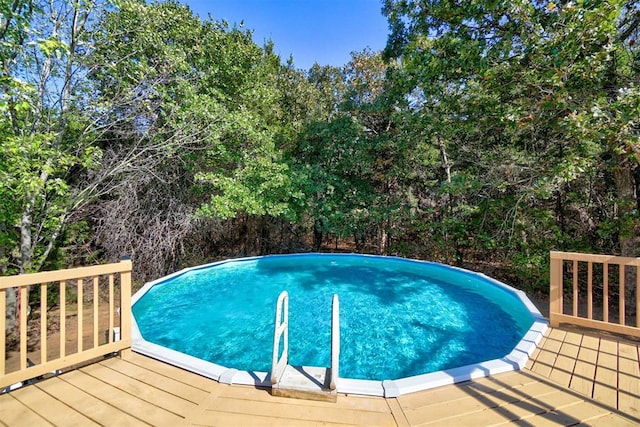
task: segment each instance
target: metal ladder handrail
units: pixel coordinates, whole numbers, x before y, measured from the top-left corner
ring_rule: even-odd
[[[274,339],[271,376],[270,380],[273,385],[277,384],[288,363],[288,295],[287,291],[283,291],[279,296],[277,301],[276,308]],[[279,346],[282,335],[284,335],[284,342],[282,357],[278,360]],[[284,306],[284,316],[282,313]]]
[[[288,295],[287,291],[282,291],[278,298],[276,306],[274,338],[273,345],[272,366],[270,379],[271,385],[276,385],[279,381],[284,371],[288,364]],[[337,383],[339,376],[340,334],[339,307],[339,302],[338,295],[334,293],[332,301],[331,336],[331,355],[330,378],[329,388],[334,391],[337,387]],[[282,356],[278,359],[280,340],[284,335],[284,342]]]
[[[332,303],[332,314],[331,337],[331,370],[330,389],[335,390],[337,386],[337,380],[339,376],[339,366],[340,344],[340,332],[339,309],[339,302],[338,295],[334,293]]]

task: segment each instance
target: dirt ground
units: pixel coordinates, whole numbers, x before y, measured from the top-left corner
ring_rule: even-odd
[[[52,360],[60,357],[60,309],[52,309],[47,314],[47,359]],[[27,345],[27,357],[32,363],[37,364],[41,363],[40,338],[41,334],[40,323],[40,312],[35,310],[31,313],[28,326],[29,330]],[[65,347],[65,354],[70,355],[78,352],[78,320],[77,305],[73,305],[66,308]],[[94,343],[94,332],[93,307],[92,303],[88,303],[83,310],[83,349],[92,348]],[[108,305],[101,303],[99,307],[98,326],[98,345],[107,343],[107,331],[109,327],[109,312]],[[19,349],[14,345],[7,353],[5,371],[9,373],[19,369],[20,359]],[[119,327],[119,316],[114,312],[114,327]]]

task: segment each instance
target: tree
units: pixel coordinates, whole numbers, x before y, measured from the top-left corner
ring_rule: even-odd
[[[638,185],[632,181],[635,160],[632,154],[637,146],[637,116],[634,104],[637,87],[637,51],[629,41],[637,26],[637,5],[625,2],[570,2],[566,4],[518,2],[406,2],[388,0],[384,5],[392,30],[386,52],[388,57],[401,59],[408,84],[405,91],[442,153],[448,183],[458,176],[473,184],[462,191],[447,191],[449,203],[474,207],[471,218],[465,215],[457,228],[475,240],[485,232],[470,225],[475,223],[489,231],[487,243],[498,238],[502,247],[512,248],[514,256],[525,253],[525,259],[540,259],[553,246],[581,245],[594,231],[583,232],[590,222],[568,224],[576,218],[593,215],[590,190],[599,173],[611,174],[627,207],[637,206],[637,197],[629,190]],[[627,226],[620,220],[618,228],[637,237],[637,226]],[[618,249],[628,255],[628,246],[622,238]],[[612,170],[608,159],[617,159]],[[502,216],[501,222],[495,222],[495,214]],[[573,211],[581,215],[567,215]]]
[[[0,103],[1,167],[0,194],[7,196],[0,219],[0,269],[3,273],[17,271],[21,273],[37,271],[44,266],[55,247],[60,236],[73,213],[88,201],[89,194],[70,185],[70,173],[91,168],[99,160],[100,152],[91,145],[90,121],[77,112],[85,89],[82,58],[88,47],[84,42],[91,15],[100,5],[98,1],[77,2],[61,1],[3,1],[0,6],[3,13],[0,33],[2,48],[0,83],[3,91]],[[8,329],[10,333],[17,324],[17,297],[14,292],[9,292],[7,305]]]
[[[299,193],[281,149],[304,117],[305,87],[300,85],[300,75],[289,66],[283,67],[268,43],[263,50],[253,42],[249,32],[212,19],[200,20],[185,6],[173,1],[149,4],[128,3],[106,13],[95,34],[97,48],[91,60],[96,64],[110,64],[91,74],[104,98],[130,98],[130,102],[109,110],[109,121],[117,124],[104,142],[116,152],[126,152],[127,147],[139,146],[159,154],[136,175],[131,174],[127,183],[98,205],[105,216],[98,219],[98,241],[112,253],[128,249],[144,266],[144,277],[158,276],[179,265],[181,256],[196,252],[204,240],[197,235],[206,235],[210,241],[223,234],[221,224],[233,228],[233,218],[242,217],[245,224],[252,218],[295,218]],[[172,147],[163,153],[152,148],[168,143]]]

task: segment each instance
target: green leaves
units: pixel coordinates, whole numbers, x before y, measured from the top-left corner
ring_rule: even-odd
[[[602,216],[613,215],[617,208],[611,201],[625,199],[629,205],[637,205],[637,199],[630,190],[634,185],[629,168],[638,166],[638,99],[637,46],[621,42],[631,36],[630,23],[638,8],[623,1],[553,3],[464,1],[453,4],[447,1],[411,2],[387,0],[384,9],[393,28],[385,54],[401,61],[407,98],[419,101],[414,104],[425,134],[442,153],[444,169],[450,169],[440,187],[443,198],[437,205],[449,204],[449,211],[443,214],[451,237],[461,236],[455,218],[462,222],[466,233],[476,235],[490,234],[493,239],[510,238],[498,247],[526,250],[527,256],[570,244],[584,248],[586,236],[593,236],[590,243],[609,241],[595,237],[594,228]],[[558,231],[542,238],[539,224]],[[466,248],[470,240],[460,237],[449,242]],[[515,245],[511,238],[517,233],[525,245]],[[621,221],[621,229],[630,229]]]
[[[62,59],[62,56],[69,53],[69,48],[68,44],[64,41],[59,39],[54,36],[50,36],[50,37],[37,40],[37,47],[41,50],[45,57],[49,57],[54,56],[58,59]]]
[[[202,173],[195,176],[199,182],[210,184],[216,194],[211,196],[210,201],[200,206],[198,214],[224,219],[235,217],[238,212],[244,212],[250,215],[260,216],[283,217],[291,221],[296,221],[295,199],[303,199],[303,193],[297,189],[287,166],[267,154],[252,156],[247,153],[241,169],[236,170],[232,177],[224,174]]]

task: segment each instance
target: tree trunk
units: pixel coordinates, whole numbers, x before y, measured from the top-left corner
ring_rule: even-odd
[[[32,220],[32,211],[30,206],[27,206],[23,212],[20,223],[20,231],[21,235],[20,244],[20,274],[26,273],[30,266],[32,257],[32,236],[31,232]]]
[[[379,254],[382,255],[387,255],[388,253],[388,248],[389,244],[388,240],[389,238],[387,230],[388,219],[381,222],[381,231],[379,245]]]
[[[12,343],[16,341],[19,323],[18,322],[18,296],[15,288],[7,288],[6,291],[6,313],[5,317],[6,325],[5,335],[7,343]]]
[[[614,169],[614,176],[618,202],[617,206],[618,214],[621,223],[619,239],[621,256],[636,257],[640,255],[640,224],[634,212],[638,208],[637,186],[631,166],[627,162],[621,161]]]
[[[320,249],[322,244],[323,238],[323,233],[321,220],[317,219],[316,219],[314,223],[313,232],[313,251],[317,253]]]
[[[638,257],[640,254],[640,222],[635,212],[638,207],[637,186],[632,168],[625,159],[619,159],[618,165],[614,169],[614,177],[618,201],[617,206],[618,216],[620,223],[619,237],[620,251],[622,256],[629,257]],[[635,305],[636,297],[636,292],[640,291],[636,289],[636,283],[637,269],[629,268],[625,268],[625,298],[630,316],[635,314],[637,308]]]
[[[8,264],[8,260],[6,259],[7,253],[5,244],[0,241],[0,276],[6,275]],[[0,236],[6,235],[7,232],[7,228],[4,222],[0,222]]]
[[[6,341],[10,343],[15,341],[11,335],[17,333],[18,323],[17,315],[18,311],[17,306],[18,301],[16,288],[8,288],[6,291],[6,305],[5,318],[6,326],[5,335],[7,339]],[[7,269],[7,263],[3,260],[6,256],[6,250],[4,245],[0,244],[0,275],[6,275]],[[4,224],[0,224],[0,228],[4,228]],[[3,229],[0,233],[5,231]]]

